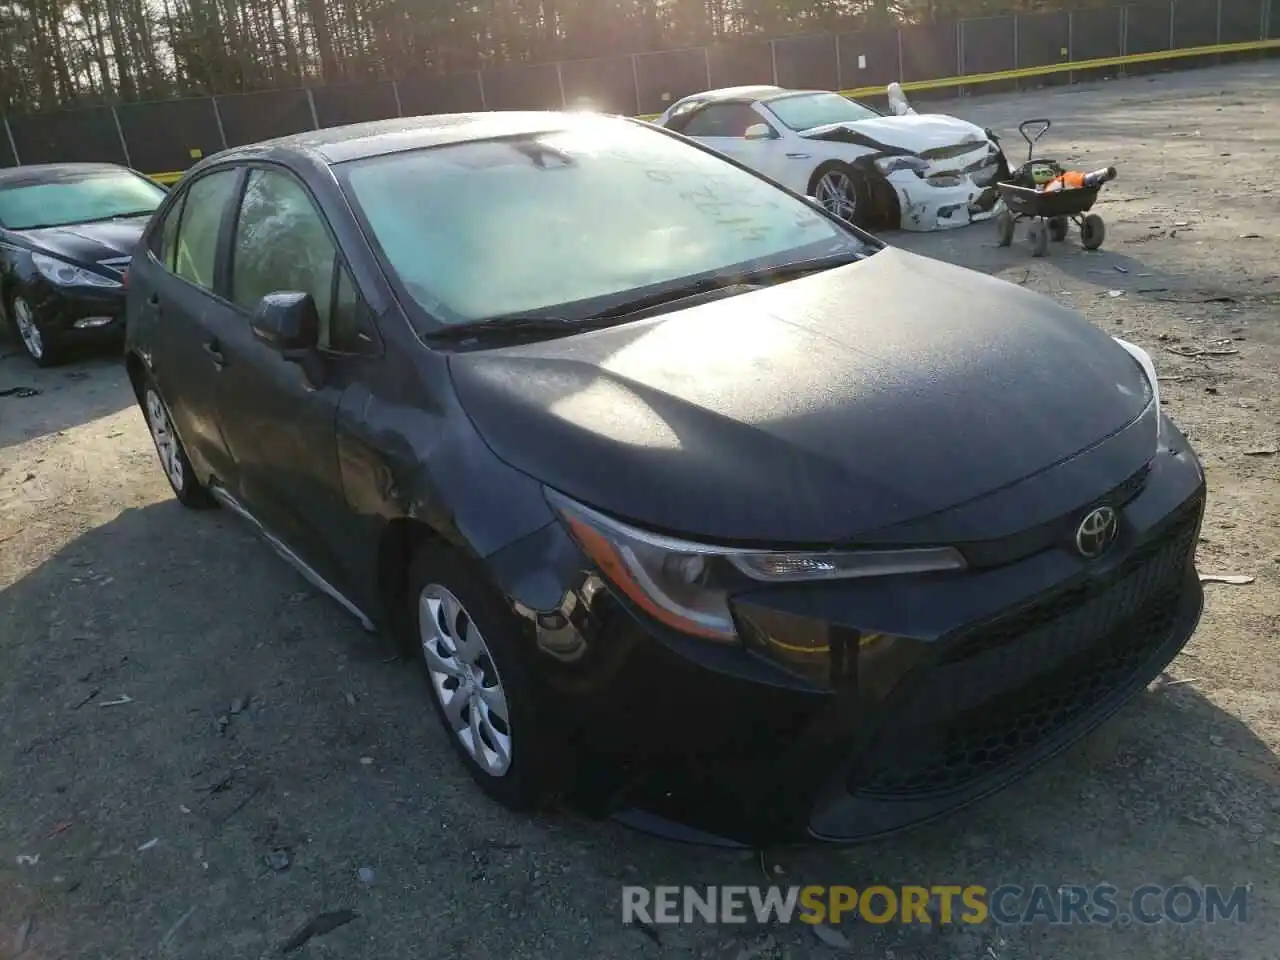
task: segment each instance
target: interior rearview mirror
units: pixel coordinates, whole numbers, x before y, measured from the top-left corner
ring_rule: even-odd
[[[744,138],[748,140],[768,140],[774,138],[774,133],[767,123],[758,123],[750,126],[745,131]]]
[[[319,332],[319,316],[313,297],[308,293],[297,291],[284,291],[267,294],[259,301],[251,320],[251,328],[256,338],[278,351],[288,359],[296,359],[317,348]]]

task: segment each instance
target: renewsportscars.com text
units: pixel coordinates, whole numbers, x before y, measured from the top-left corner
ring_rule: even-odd
[[[1019,925],[1035,923],[1109,925],[1187,924],[1247,921],[1248,887],[1142,885],[1127,893],[1112,885],[1038,885],[1027,887],[1010,884],[990,888],[978,885],[886,886],[820,886],[622,887],[623,922],[653,925],[688,923],[835,923],[854,917],[873,924],[978,924]]]

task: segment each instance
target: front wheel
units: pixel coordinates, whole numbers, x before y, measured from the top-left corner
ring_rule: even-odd
[[[1095,250],[1102,246],[1105,236],[1105,223],[1098,214],[1088,214],[1081,225],[1081,242],[1084,249]]]
[[[195,509],[208,508],[216,504],[206,487],[198,481],[182,444],[174,428],[170,412],[154,382],[148,377],[143,385],[141,404],[160,462],[176,498],[184,506]]]
[[[1015,223],[1013,215],[1006,210],[998,214],[996,223],[998,247],[1007,247],[1011,245],[1014,237]]]
[[[19,293],[10,296],[6,305],[8,315],[23,347],[30,360],[41,367],[52,367],[62,362],[62,352],[59,344],[51,332],[41,326],[31,305],[26,297]]]
[[[531,810],[544,806],[554,794],[556,779],[554,739],[538,708],[538,694],[532,674],[531,644],[522,634],[522,623],[479,565],[440,544],[428,543],[418,550],[409,573],[410,621],[416,625],[420,657],[436,713],[452,745],[481,789],[511,810]]]
[[[1049,229],[1047,223],[1041,220],[1037,220],[1031,225],[1028,235],[1032,248],[1032,257],[1045,257],[1048,251],[1049,239]]]
[[[872,216],[870,190],[865,175],[845,163],[826,164],[816,172],[811,184],[810,194],[827,211],[856,226],[865,227],[870,223]]]

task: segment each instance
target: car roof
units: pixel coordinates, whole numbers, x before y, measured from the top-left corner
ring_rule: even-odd
[[[0,185],[35,184],[44,183],[66,174],[81,174],[97,172],[130,172],[127,168],[117,164],[105,163],[48,163],[46,164],[30,164],[0,169]]]
[[[411,117],[351,124],[285,136],[226,151],[216,155],[219,161],[248,159],[285,152],[298,152],[315,156],[328,164],[416,149],[533,134],[562,129],[582,119],[584,113],[565,111],[488,111]],[[598,114],[586,114],[594,119],[622,123],[631,121]]]
[[[797,96],[832,92],[818,90],[785,88],[772,85],[748,85],[710,90],[690,95],[677,102],[701,101],[706,103],[723,102],[765,102]]]

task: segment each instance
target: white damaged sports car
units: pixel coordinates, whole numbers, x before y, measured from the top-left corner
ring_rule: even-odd
[[[828,210],[860,226],[888,224],[919,232],[946,229],[993,217],[1004,207],[995,184],[1010,172],[996,135],[964,120],[944,115],[915,114],[895,83],[889,91],[896,115],[887,115],[835,92],[790,90],[773,86],[734,87],[694,94],[673,103],[655,123],[705,144],[799,193],[813,197]]]

